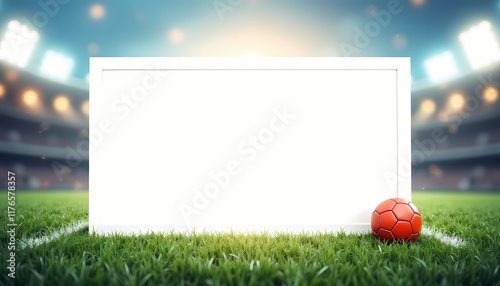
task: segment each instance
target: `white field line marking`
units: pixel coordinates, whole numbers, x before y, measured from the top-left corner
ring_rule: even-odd
[[[33,248],[45,243],[48,243],[58,239],[63,235],[73,233],[80,230],[88,225],[88,220],[81,220],[76,222],[72,223],[65,227],[59,229],[53,232],[46,236],[32,238],[28,238],[24,241],[20,241],[20,249]]]
[[[466,245],[466,241],[458,237],[454,236],[450,236],[439,231],[435,229],[426,227],[422,229],[421,233],[425,235],[433,236],[439,240],[443,243],[456,247],[461,247]]]
[[[59,229],[53,232],[46,236],[31,238],[29,238],[24,241],[20,241],[20,249],[31,248],[36,247],[42,244],[51,242],[58,239],[63,235],[73,233],[80,230],[88,225],[88,220],[81,220],[68,225],[68,226]],[[435,229],[426,227],[422,229],[421,233],[425,235],[433,236],[439,240],[443,243],[456,247],[461,247],[467,244],[465,241],[459,237],[447,235]]]

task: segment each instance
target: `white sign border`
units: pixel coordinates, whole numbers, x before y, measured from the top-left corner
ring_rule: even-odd
[[[108,57],[89,57],[89,64],[90,73],[89,80],[89,94],[99,94],[103,92],[104,71],[121,70],[140,70],[144,71],[153,70],[392,70],[396,70],[397,112],[397,174],[389,174],[397,178],[396,190],[397,196],[411,201],[411,60],[407,57],[377,57],[355,58],[318,57],[312,58],[269,58],[265,57],[247,58],[216,57],[212,58],[179,58],[151,57],[147,58],[141,57],[136,58]],[[130,226],[114,227],[108,231],[105,226],[100,226],[101,233],[108,234],[112,231],[122,233],[143,233],[141,226]],[[341,229],[350,232],[366,232],[366,224],[358,225],[353,224]],[[94,232],[94,225],[89,214],[89,233]],[[148,232],[160,232],[165,230],[151,226]],[[92,200],[92,193],[89,189],[89,204]],[[186,229],[186,233],[199,230]],[[326,229],[328,231],[334,231],[339,229]],[[212,231],[206,229],[202,231]]]

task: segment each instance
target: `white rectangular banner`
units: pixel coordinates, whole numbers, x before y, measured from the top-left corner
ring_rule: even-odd
[[[90,199],[89,218],[90,232],[107,233],[138,233],[168,231],[185,232],[217,231],[258,232],[294,232],[369,231],[371,213],[380,202],[393,196],[411,199],[410,102],[410,58],[90,58]]]

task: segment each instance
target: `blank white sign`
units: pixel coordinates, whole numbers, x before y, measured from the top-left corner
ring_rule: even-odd
[[[90,58],[90,231],[101,233],[137,233],[166,231],[187,232],[195,231],[282,232],[327,232],[340,230],[365,232],[369,230],[371,212],[383,200],[392,197],[411,199],[411,178],[409,170],[403,170],[401,162],[410,162],[410,62],[407,58]]]

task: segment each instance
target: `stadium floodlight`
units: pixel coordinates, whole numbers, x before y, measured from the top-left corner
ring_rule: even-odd
[[[6,92],[5,93],[5,88],[3,84],[0,83],[0,99],[3,98]]]
[[[22,24],[17,21],[13,20],[8,23],[6,31],[0,43],[0,59],[20,67],[25,67],[27,64],[31,56],[35,46],[39,39],[39,36],[37,32]]]
[[[486,88],[485,88],[483,92],[483,98],[486,103],[491,104],[497,101],[499,96],[498,91],[495,87],[490,86]]]
[[[67,79],[71,72],[73,68],[74,63],[72,59],[62,54],[52,51],[47,51],[44,56],[41,67],[41,72],[46,75],[53,78],[61,80]]]
[[[425,115],[430,115],[434,113],[436,109],[436,103],[431,99],[425,99],[421,102],[420,107],[420,111]]]
[[[426,70],[431,80],[437,82],[451,77],[457,74],[458,70],[454,57],[452,53],[448,51],[433,57],[425,61],[424,64]]]
[[[63,95],[58,95],[54,100],[53,105],[55,110],[60,113],[64,113],[68,111],[70,106],[70,102],[67,96]]]
[[[466,101],[465,97],[463,94],[459,93],[454,93],[450,95],[448,99],[448,104],[449,108],[453,111],[459,111],[463,109],[465,105]]]
[[[479,69],[489,65],[500,60],[500,51],[498,43],[492,30],[491,25],[488,21],[483,21],[477,25],[472,27],[466,31],[462,32],[459,36],[459,38],[465,51],[470,64],[473,69]]]
[[[36,91],[32,90],[28,90],[23,93],[22,100],[25,105],[30,108],[32,108],[36,107],[39,103],[39,95]]]
[[[84,101],[81,106],[81,110],[84,115],[88,116],[89,114],[89,101],[87,100],[88,101]]]

